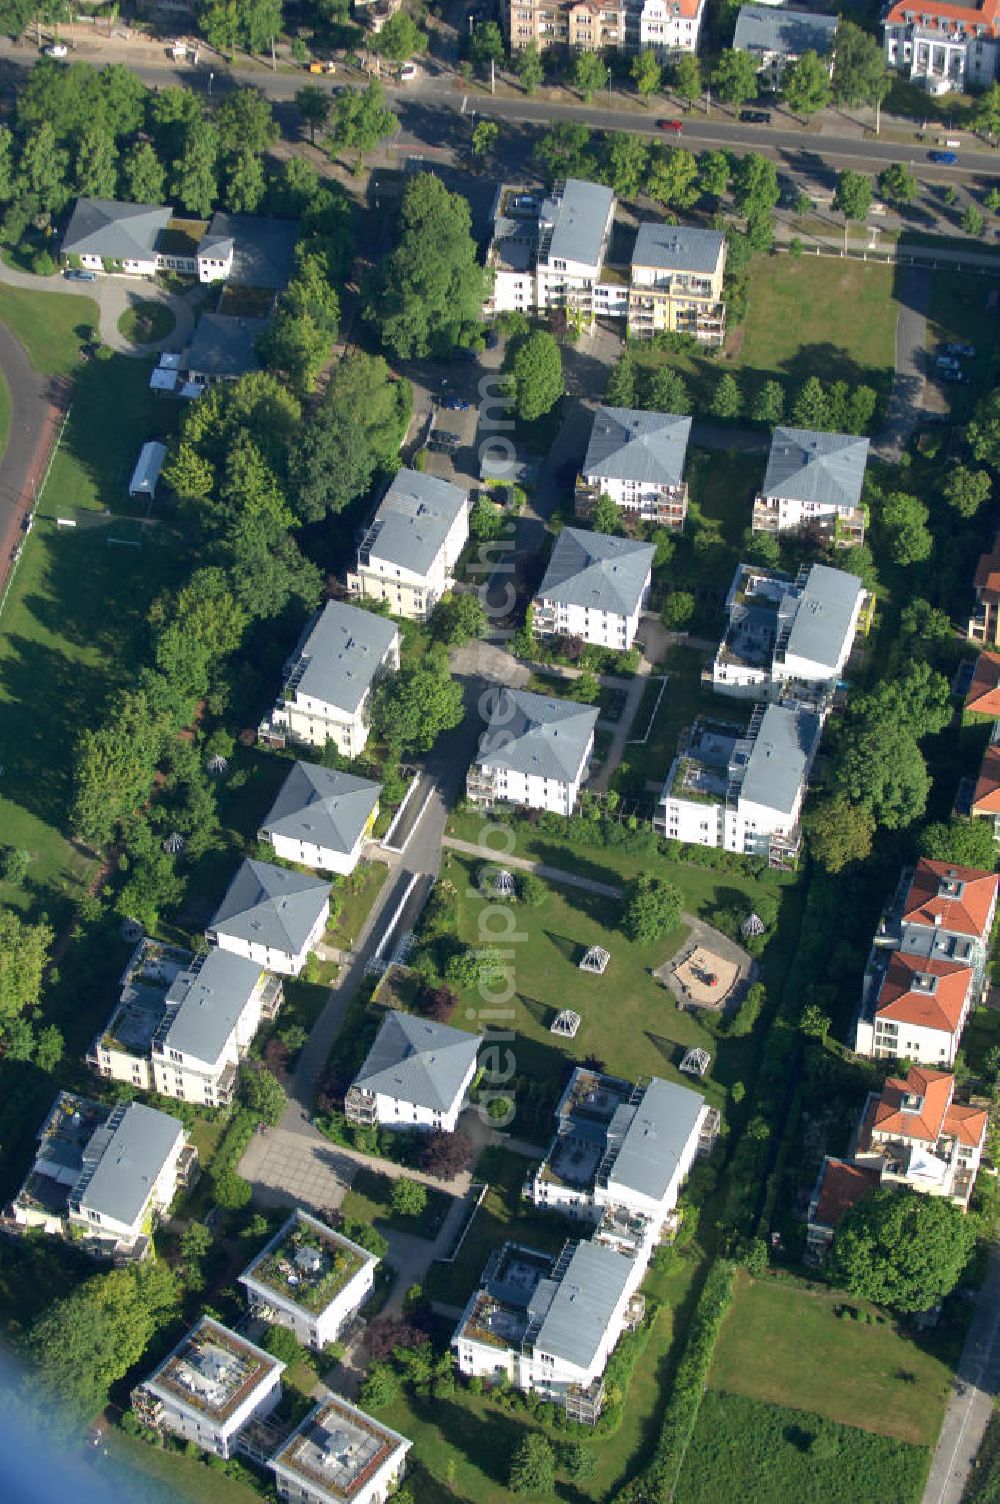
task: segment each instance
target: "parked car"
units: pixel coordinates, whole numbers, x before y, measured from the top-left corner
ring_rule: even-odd
[[[974,358],[977,352],[976,346],[963,342],[950,342],[944,345],[944,349],[947,355],[962,358]]]
[[[463,412],[470,409],[471,403],[465,398],[455,395],[451,395],[441,399],[441,406],[450,411],[459,411]]]
[[[949,368],[939,371],[939,378],[942,382],[950,384],[958,384],[967,382],[969,379],[967,375],[959,369],[953,368]]]
[[[944,355],[938,355],[935,360],[935,368],[940,372],[956,372],[960,370],[960,362],[952,356]]]
[[[491,326],[488,330],[485,338],[486,348],[493,349],[498,346],[500,339],[500,334],[497,326]]]
[[[457,346],[453,348],[451,355],[452,360],[459,361],[472,362],[478,360],[478,352],[465,346]]]
[[[54,43],[47,46],[43,49],[44,55],[53,58],[62,59],[68,56],[68,48],[65,44],[59,43]]]
[[[933,150],[928,153],[928,161],[941,165],[955,165],[958,160],[957,154],[952,151],[941,151]]]
[[[400,83],[414,80],[417,76],[417,67],[413,62],[404,63],[400,69],[399,78]]]
[[[744,123],[771,124],[771,115],[768,111],[753,109],[745,109],[740,112],[739,120]]]
[[[64,271],[64,279],[81,282],[92,282],[96,281],[96,273],[90,270],[69,268]]]
[[[660,119],[657,123],[658,128],[662,131],[668,131],[680,134],[683,130],[683,121],[676,119]]]

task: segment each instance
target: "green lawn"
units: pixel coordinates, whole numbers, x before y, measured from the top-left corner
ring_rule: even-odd
[[[157,409],[157,428],[142,366],[121,357],[85,367],[77,383],[72,410],[0,621],[0,763],[6,768],[0,787],[0,826],[4,842],[33,852],[27,887],[14,893],[0,884],[0,899],[26,909],[45,906],[58,923],[90,869],[85,854],[66,839],[66,820],[74,744],[81,726],[95,722],[110,692],[132,680],[135,665],[144,659],[147,610],[160,591],[180,578],[186,544],[168,516],[146,530],[128,516],[103,517],[100,513],[128,510],[127,479],[142,439],[169,429],[168,409]],[[32,294],[54,318],[79,300]],[[58,528],[56,517],[74,517],[76,528]],[[8,289],[0,288],[0,311]]]
[[[763,1403],[740,1396],[710,1390],[705,1394],[674,1498],[677,1504],[775,1504],[790,1500],[798,1504],[916,1504],[920,1497],[929,1461],[927,1450],[867,1431],[835,1424],[817,1415]],[[819,1372],[824,1371],[823,1355],[812,1351],[811,1358]]]
[[[404,1216],[395,1212],[392,1206],[393,1180],[388,1176],[363,1168],[355,1176],[342,1204],[342,1210],[345,1218],[374,1225],[384,1233],[399,1233],[429,1239],[436,1236],[449,1210],[453,1198],[446,1193],[428,1188],[427,1203],[420,1216]]]
[[[259,1504],[259,1494],[203,1462],[174,1451],[163,1450],[142,1440],[115,1430],[107,1434],[109,1458],[100,1460],[98,1470],[106,1474],[110,1483],[117,1479],[122,1483],[122,1496],[141,1504],[255,1504]]]
[[[389,875],[388,864],[377,860],[362,862],[348,878],[334,878],[333,902],[340,905],[335,920],[331,920],[326,939],[331,945],[344,949],[350,949],[357,939]]]
[[[118,330],[130,342],[139,345],[163,341],[175,327],[176,320],[169,307],[160,302],[143,300],[136,303],[127,308],[118,320]]]
[[[816,1413],[831,1421],[881,1433],[912,1444],[934,1446],[952,1376],[947,1364],[896,1330],[893,1322],[869,1305],[834,1291],[752,1279],[740,1273],[733,1305],[722,1328],[709,1381],[713,1388]],[[882,1316],[883,1325],[869,1325],[835,1313],[846,1305]]]
[[[962,361],[963,372],[970,378],[968,384],[950,385],[945,388],[950,409],[955,419],[964,420],[984,390],[993,385],[997,377],[998,355],[985,320],[991,317],[986,311],[989,295],[1000,288],[1000,280],[977,276],[964,278],[944,272],[933,273],[930,308],[927,323],[927,349],[934,352],[939,343],[956,340],[974,343],[977,350],[976,357]]]
[[[516,1077],[513,1084],[515,1104],[520,1091],[542,1097],[532,1118],[533,1136],[547,1137],[567,1061],[576,1063],[593,1054],[604,1061],[609,1071],[631,1078],[651,1071],[670,1079],[683,1080],[675,1070],[683,1050],[695,1044],[712,1048],[710,1037],[697,1020],[677,1008],[672,994],[652,977],[651,970],[675,953],[686,935],[683,926],[648,949],[628,942],[618,927],[621,902],[553,883],[543,904],[536,909],[515,908],[516,931],[508,943],[516,991],[502,1024],[515,1030]],[[470,944],[483,944],[479,916],[485,905],[475,886],[476,861],[447,852],[441,873],[459,887],[460,937]],[[669,873],[683,881],[686,902],[712,907],[720,884],[713,873],[697,872],[700,883],[687,883],[688,868]],[[573,1041],[555,1037],[548,1030],[558,1011],[569,1004],[582,1015],[582,1026]],[[603,976],[583,975],[577,965],[588,947],[598,943],[609,950],[613,959]],[[578,857],[560,860],[561,865],[615,882],[615,871],[597,868]],[[709,1079],[704,1084],[709,1096],[719,1097]],[[648,866],[649,859],[636,858],[636,869]]]
[[[661,668],[668,681],[649,735],[644,743],[626,744],[622,770],[637,783],[655,783],[659,790],[677,752],[680,733],[700,715],[709,715],[717,720],[725,720],[744,725],[747,719],[745,703],[717,696],[700,681],[703,668],[711,662],[711,653],[683,646],[673,646]],[[636,730],[642,731],[645,727],[637,722]]]
[[[76,375],[80,364],[80,349],[89,340],[92,329],[99,327],[100,315],[98,306],[93,298],[0,286],[0,318],[23,344],[33,365],[42,373],[56,375]],[[108,424],[108,438],[113,437],[114,425]]]

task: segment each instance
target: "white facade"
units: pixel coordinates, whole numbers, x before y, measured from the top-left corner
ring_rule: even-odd
[[[477,1064],[474,1058],[470,1063],[459,1088],[450,1106],[437,1108],[414,1102],[405,1096],[395,1096],[381,1092],[373,1093],[367,1098],[374,1118],[380,1125],[397,1130],[440,1131],[451,1133],[456,1131],[459,1116],[464,1106],[468,1091],[477,1069]]]
[[[345,852],[272,832],[265,837],[271,845],[277,857],[304,865],[314,869],[341,875],[350,875],[355,869],[367,842],[370,828],[378,817],[379,807],[376,803],[367,829],[361,834],[350,852]]]
[[[929,14],[897,4],[889,14],[884,27],[884,54],[887,67],[924,86],[933,94],[977,88],[986,88],[996,80],[1000,49],[996,37],[996,13],[969,8],[960,19],[951,5],[946,16],[940,16],[933,7]]]
[[[457,486],[418,472],[403,470],[397,474],[358,550],[356,569],[346,577],[349,590],[363,597],[386,601],[394,615],[425,621],[443,595],[454,586],[454,569],[469,536],[469,511],[467,497]]]
[[[322,940],[329,915],[329,899],[323,902],[322,908],[306,940],[297,951],[291,952],[276,944],[265,944],[219,930],[207,931],[209,940],[220,948],[253,961],[270,971],[284,975],[299,976],[310,954]]]
[[[493,800],[521,807],[546,810],[565,815],[571,815],[577,802],[581,785],[588,770],[594,742],[592,733],[578,776],[571,781],[544,778],[505,768],[495,770]],[[470,789],[470,797],[475,798],[475,794]]]
[[[278,1498],[294,1504],[384,1504],[396,1491],[403,1476],[410,1441],[329,1391],[267,1464],[274,1473]]]
[[[563,635],[578,636],[588,643],[624,652],[633,646],[643,610],[648,603],[651,573],[647,578],[641,601],[630,615],[593,609],[537,596],[535,602],[534,630],[541,635]]]
[[[908,1020],[890,1024],[878,1018],[861,1018],[856,1025],[854,1047],[855,1051],[870,1058],[901,1059],[941,1069],[949,1069],[954,1065],[961,1037],[971,1009],[972,989],[972,970],[969,974],[969,991],[956,1028],[934,1027]]]
[[[642,520],[656,521],[681,530],[687,509],[687,484],[671,485],[648,481],[624,480],[594,472],[584,476],[585,483],[599,495],[607,495],[621,510]]]
[[[380,654],[363,656],[345,631],[344,640],[329,648],[323,625],[332,612],[354,611],[356,616],[368,616],[368,622],[357,623],[359,633],[372,623],[383,624],[383,619],[365,614],[352,607],[336,607],[331,602],[324,610],[312,635],[303,645],[297,657],[290,663],[288,681],[262,733],[321,748],[330,740],[342,754],[352,759],[361,755],[369,735],[368,718],[371,692],[379,675],[398,670],[400,663],[400,637],[395,629]],[[310,672],[313,660],[331,663],[336,653],[338,670],[347,669],[347,682],[342,671],[332,681],[337,687],[334,691],[324,689],[324,677]],[[363,692],[341,695],[341,687],[350,688],[353,675],[363,673]]]
[[[639,18],[639,34],[640,50],[653,50],[661,63],[684,53],[697,53],[701,27],[705,6],[704,0],[643,0]]]
[[[274,1409],[281,1397],[281,1375],[286,1365],[210,1318],[204,1316],[147,1381],[132,1392],[133,1409],[143,1424],[193,1443],[199,1450],[227,1459],[235,1455],[240,1431],[254,1419],[263,1419]]]
[[[277,1322],[293,1331],[301,1345],[319,1352],[338,1339],[371,1293],[378,1258],[299,1209],[240,1276],[251,1310],[270,1322]],[[344,1260],[350,1273],[323,1309],[313,1309],[299,1297],[309,1286],[310,1271],[304,1257],[314,1253],[313,1244],[322,1263],[317,1266],[324,1272],[335,1260]],[[296,1248],[292,1246],[299,1229],[313,1242]],[[287,1268],[286,1276],[282,1278],[281,1270]]]

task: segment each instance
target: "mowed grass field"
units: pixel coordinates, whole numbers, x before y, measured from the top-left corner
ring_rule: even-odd
[[[837,1423],[880,1433],[910,1444],[931,1447],[936,1443],[951,1378],[948,1365],[904,1336],[883,1316],[884,1325],[870,1324],[835,1314],[838,1307],[850,1306],[875,1314],[875,1308],[836,1291],[754,1279],[741,1272],[738,1276],[735,1299],[722,1329],[709,1379],[710,1388],[811,1412]]]
[[[705,1395],[674,1498],[676,1504],[814,1504],[915,1504],[920,1497],[929,1461],[928,1451],[869,1431],[839,1425],[817,1415],[752,1400],[746,1397],[709,1390]],[[825,1368],[822,1353],[813,1354],[817,1369]]]

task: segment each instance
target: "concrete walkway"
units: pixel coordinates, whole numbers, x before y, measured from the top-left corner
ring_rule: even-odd
[[[495,850],[444,835],[441,842],[444,848],[479,858],[492,866],[502,865],[509,869],[531,872],[544,879],[561,885],[574,887],[604,897],[619,899],[624,895],[620,887],[603,883],[529,859],[506,854],[501,859]]]
[[[154,281],[122,275],[99,274],[93,284],[67,280],[60,271],[50,276],[39,276],[12,268],[0,259],[0,284],[29,291],[90,298],[99,306],[100,335],[103,342],[118,353],[133,357],[147,356],[163,349],[180,350],[187,341],[194,327],[194,305],[204,297],[205,289],[198,284],[183,295],[168,292]],[[175,326],[163,340],[134,345],[118,331],[118,321],[127,309],[143,302],[162,303],[173,313]]]
[[[922,267],[909,267],[901,276],[895,347],[895,370],[885,426],[873,445],[874,452],[886,463],[898,463],[919,420],[925,385],[928,358],[926,348],[926,322],[930,304],[932,279],[930,270]]]
[[[994,1400],[1000,1389],[1000,1251],[995,1245],[991,1251],[986,1277],[977,1295],[975,1310],[963,1348],[921,1504],[960,1504],[978,1451],[993,1412]]]

